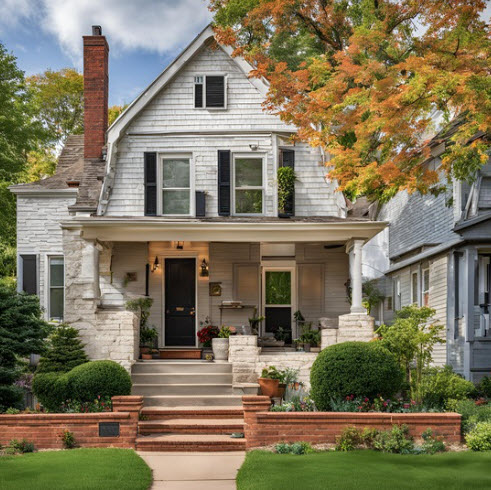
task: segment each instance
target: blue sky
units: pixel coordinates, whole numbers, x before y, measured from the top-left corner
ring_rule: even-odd
[[[129,103],[156,77],[211,19],[204,0],[0,0],[0,40],[18,59],[18,65],[28,75],[40,73],[49,68],[55,70],[66,67],[73,67],[82,71],[82,35],[91,33],[91,24],[101,25],[110,46],[109,105]]]

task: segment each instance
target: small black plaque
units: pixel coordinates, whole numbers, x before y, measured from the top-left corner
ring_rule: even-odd
[[[99,437],[119,437],[120,433],[120,424],[117,422],[100,422],[99,425]]]

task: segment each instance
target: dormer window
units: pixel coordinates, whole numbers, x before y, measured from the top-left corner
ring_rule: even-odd
[[[226,77],[223,75],[202,75],[194,77],[194,104],[195,108],[201,108],[222,109],[226,108]]]

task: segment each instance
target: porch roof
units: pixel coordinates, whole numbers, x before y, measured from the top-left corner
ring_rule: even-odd
[[[62,228],[69,229],[81,229],[84,238],[105,241],[174,241],[265,242],[277,242],[346,241],[354,238],[368,240],[385,228],[388,222],[372,221],[361,218],[313,217],[295,217],[288,219],[265,217],[201,218],[176,219],[157,217],[102,217],[79,217],[61,222]]]

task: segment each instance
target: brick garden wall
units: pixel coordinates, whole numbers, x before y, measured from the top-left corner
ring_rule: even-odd
[[[121,396],[113,398],[113,412],[91,413],[68,413],[0,415],[0,445],[6,445],[13,439],[26,439],[34,444],[37,449],[49,449],[64,448],[60,435],[65,429],[71,431],[74,435],[77,445],[81,447],[109,447],[134,448],[138,430],[139,413],[143,404],[143,396]],[[120,437],[99,437],[99,422],[116,422],[120,424]]]
[[[368,427],[383,430],[389,429],[394,425],[406,424],[412,436],[418,438],[426,429],[432,428],[434,435],[442,436],[447,442],[461,442],[461,415],[454,413],[362,413],[340,412],[269,412],[270,402],[268,397],[260,396],[243,396],[244,416],[244,429],[247,449],[269,445],[281,442],[291,442],[306,441],[314,444],[329,443],[334,443],[345,427],[352,426],[361,429]]]

